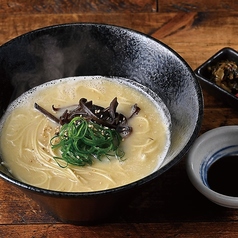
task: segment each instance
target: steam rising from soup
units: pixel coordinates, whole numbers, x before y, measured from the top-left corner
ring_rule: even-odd
[[[24,94],[12,103],[9,107],[1,122],[1,155],[3,159],[3,163],[15,177],[24,182],[42,188],[59,191],[76,192],[97,191],[121,186],[138,180],[150,174],[158,169],[161,165],[166,155],[170,145],[170,119],[168,111],[164,104],[157,96],[146,93],[144,89],[134,82],[128,80],[116,78],[112,79],[98,76],[92,77],[77,77],[61,79],[52,81],[32,89]],[[119,160],[116,158],[104,158],[100,161],[95,159],[91,166],[82,166],[69,165],[63,169],[52,157],[59,156],[59,152],[51,149],[50,140],[54,135],[58,126],[59,126],[34,108],[34,103],[37,102],[57,117],[57,112],[52,110],[52,104],[56,107],[67,107],[77,104],[80,98],[86,98],[103,107],[107,107],[111,100],[117,96],[118,104],[117,111],[129,117],[131,111],[131,106],[136,103],[141,109],[139,114],[130,119],[129,123],[133,130],[130,136],[122,141],[120,146],[125,153],[123,160]]]

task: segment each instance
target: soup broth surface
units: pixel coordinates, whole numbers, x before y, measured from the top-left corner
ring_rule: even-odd
[[[159,168],[167,153],[170,143],[170,121],[159,104],[154,101],[151,97],[136,87],[131,85],[122,79],[115,80],[98,76],[92,77],[77,77],[55,80],[37,87],[25,93],[11,104],[3,118],[1,124],[1,136],[0,140],[1,152],[3,163],[16,178],[28,184],[43,188],[57,191],[78,192],[96,191],[118,187],[133,182],[150,174]],[[53,157],[57,155],[55,151],[51,149],[50,140],[55,134],[58,125],[34,108],[34,103],[39,104],[48,111],[58,117],[62,114],[52,110],[52,104],[56,107],[68,107],[73,105],[77,105],[80,98],[85,98],[100,106],[108,107],[113,98],[117,97],[118,104],[117,111],[129,118],[132,106],[136,103],[141,109],[139,113],[129,120],[129,124],[133,129],[132,134],[121,142],[121,147],[125,153],[122,160],[115,158],[103,158],[102,161],[95,159],[92,165],[83,167],[70,165],[64,168],[60,167]]]

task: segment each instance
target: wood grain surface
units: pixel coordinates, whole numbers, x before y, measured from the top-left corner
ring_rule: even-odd
[[[0,45],[24,33],[43,27],[58,24],[77,22],[94,22],[110,24],[126,27],[142,32],[166,44],[183,57],[193,70],[222,48],[228,46],[238,50],[238,3],[234,1],[215,1],[143,0],[131,0],[127,1],[117,0],[108,0],[102,1],[98,0],[76,1],[62,0],[56,1],[48,0],[38,1],[2,0],[0,6]],[[91,226],[76,226],[60,222],[50,214],[16,188],[11,186],[6,182],[0,179],[0,237],[80,237],[84,238],[91,237],[95,238],[102,237],[198,237],[238,237],[238,211],[234,209],[223,208],[212,203],[200,194],[191,184],[186,173],[186,156],[182,161],[151,183],[139,197],[129,203],[127,208],[121,214],[111,217],[105,222]],[[201,133],[220,126],[238,124],[238,111],[225,104],[223,100],[215,98],[204,90],[204,115]]]

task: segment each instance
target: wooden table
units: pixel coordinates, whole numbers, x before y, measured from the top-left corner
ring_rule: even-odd
[[[112,24],[131,28],[145,33],[167,44],[180,54],[194,70],[219,49],[228,46],[238,50],[238,4],[233,1],[218,0],[214,1],[188,1],[184,2],[173,0],[132,0],[128,1],[118,0],[111,0],[99,1],[95,0],[79,1],[61,0],[57,1],[49,0],[36,1],[2,0],[0,6],[0,45],[19,35],[38,28],[55,24],[74,22],[96,22]],[[186,157],[181,162],[165,173],[148,186],[142,195],[130,203],[127,209],[118,216],[111,217],[106,223],[90,226],[76,226],[62,223],[58,221],[34,202],[16,189],[8,186],[6,182],[0,180],[0,237],[127,237],[238,237],[238,210],[223,208],[212,203],[200,194],[191,184],[187,176],[185,168]],[[201,133],[220,126],[238,124],[238,110],[232,109],[222,101],[216,99],[204,91],[205,110]]]

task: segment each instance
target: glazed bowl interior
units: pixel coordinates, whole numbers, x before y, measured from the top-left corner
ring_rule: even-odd
[[[1,88],[0,101],[0,112],[2,116],[10,102],[26,91],[38,85],[52,80],[66,77],[100,75],[108,77],[112,76],[126,78],[137,82],[151,89],[162,99],[170,112],[172,125],[171,144],[168,154],[159,170],[141,180],[128,185],[107,191],[97,192],[92,192],[91,195],[118,192],[132,188],[151,180],[169,169],[183,157],[197,136],[201,126],[203,110],[203,101],[200,86],[193,72],[185,61],[175,52],[164,44],[143,34],[129,29],[107,25],[86,23],[78,24],[67,24],[43,28],[18,37],[0,47],[0,84]],[[30,191],[57,196],[75,197],[83,195],[83,193],[69,193],[48,191],[25,184],[12,177],[4,167],[0,165],[0,176],[11,183]]]

